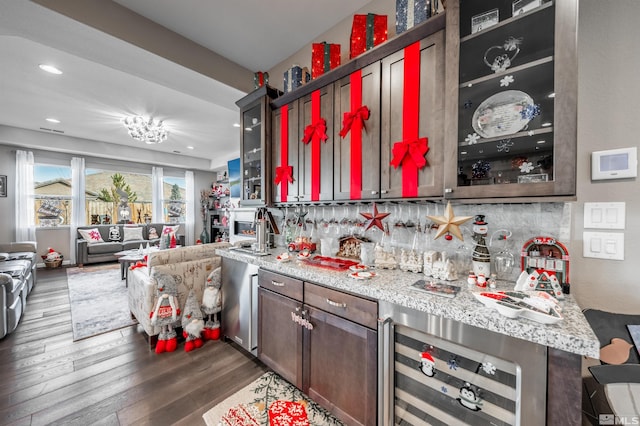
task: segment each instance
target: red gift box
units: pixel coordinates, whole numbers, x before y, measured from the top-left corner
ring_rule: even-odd
[[[341,61],[340,56],[340,44],[332,44],[325,42],[320,43],[312,43],[312,79],[314,79],[326,72],[340,65]]]
[[[350,42],[350,59],[351,59],[387,40],[387,15],[382,15],[370,14],[364,15],[356,14],[353,18],[352,28]]]

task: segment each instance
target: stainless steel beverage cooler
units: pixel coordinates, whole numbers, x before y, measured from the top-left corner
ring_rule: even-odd
[[[464,324],[460,322],[420,312],[385,302],[379,302],[379,382],[378,425],[465,425],[544,425],[546,417],[546,379],[547,347]]]
[[[223,335],[233,341],[252,354],[257,355],[257,318],[258,266],[244,262],[222,257],[222,311],[221,326]]]

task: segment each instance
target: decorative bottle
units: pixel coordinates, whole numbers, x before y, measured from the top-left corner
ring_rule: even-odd
[[[489,277],[491,272],[491,259],[489,250],[487,246],[486,237],[488,230],[487,224],[484,219],[485,215],[476,215],[473,226],[473,238],[476,244],[475,244],[472,255],[473,270],[475,275],[478,276],[481,274],[485,277]]]

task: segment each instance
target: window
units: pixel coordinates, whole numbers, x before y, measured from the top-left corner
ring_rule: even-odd
[[[127,223],[150,223],[152,214],[152,191],[151,176],[147,174],[101,170],[101,169],[86,168],[85,178],[87,223],[94,224]]]
[[[163,203],[164,219],[166,223],[185,223],[186,197],[186,183],[184,177],[177,177],[163,176]]]
[[[71,183],[71,168],[67,166],[63,166],[39,164],[34,164],[34,198],[35,218],[36,226],[41,227],[55,227],[61,225],[69,225],[71,217],[72,198]]]

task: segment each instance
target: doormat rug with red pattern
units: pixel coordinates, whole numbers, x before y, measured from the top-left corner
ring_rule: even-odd
[[[275,373],[268,372],[202,415],[208,426],[271,426],[275,425],[306,426],[343,426],[342,422],[335,418],[328,412],[310,399],[294,386]]]

